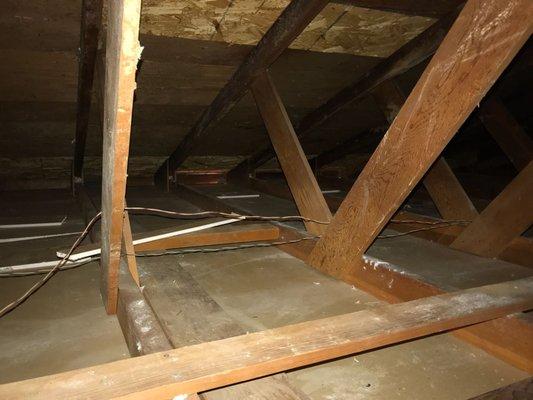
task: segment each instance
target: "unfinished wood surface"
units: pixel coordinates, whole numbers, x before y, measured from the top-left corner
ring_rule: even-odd
[[[279,56],[305,28],[329,1],[325,0],[293,0],[265,34],[261,40],[250,53],[193,127],[170,156],[168,160],[168,166],[171,172],[177,168],[206,135],[207,128],[213,123],[221,119],[246,92],[255,77],[276,60]],[[163,175],[164,164],[158,171],[157,175]]]
[[[267,71],[256,78],[252,86],[252,92],[266,127],[281,166],[301,216],[316,220],[329,222],[332,216],[330,211],[297,137],[282,101]],[[308,231],[315,234],[321,234],[325,232],[327,226],[306,221],[305,225]]]
[[[141,50],[138,39],[141,0],[120,0],[110,2],[107,20],[108,24],[107,37],[104,112],[102,182],[102,248],[101,263],[102,267],[101,290],[107,313],[114,314],[117,308],[118,282],[125,194],[130,136],[136,69]]]
[[[91,101],[99,34],[101,21],[103,0],[82,0],[82,7],[80,37],[77,102],[76,127],[74,146],[73,175],[73,181],[82,182],[83,163],[85,151],[85,145],[87,134],[91,105]]]
[[[141,292],[137,282],[134,281],[126,261],[123,257],[120,262],[121,266],[117,314],[118,319],[127,345],[131,355],[136,356],[171,350],[173,348],[152,309]]]
[[[123,230],[122,237],[122,247],[124,252],[124,256],[126,260],[128,268],[132,278],[140,288],[140,283],[139,276],[135,254],[135,248],[134,250],[133,240],[130,221],[128,212],[124,212]]]
[[[452,248],[487,257],[497,257],[515,238],[519,236],[533,224],[533,209],[532,205],[533,193],[533,161],[531,161],[505,189],[483,211],[454,241],[451,245]]]
[[[386,80],[399,75],[428,58],[435,52],[458,13],[454,11],[436,22],[422,33],[395,52],[390,56],[376,65],[355,82],[340,91],[323,104],[303,117],[295,129],[299,138],[302,139],[315,128],[330,118],[348,104],[362,98],[378,85]],[[238,165],[230,172],[230,176],[245,176],[272,158],[274,154],[270,148],[265,148],[256,152],[250,157]]]
[[[360,258],[439,155],[460,126],[479,102],[530,35],[532,26],[533,4],[527,0],[521,0],[504,3],[494,0],[470,0],[465,6],[405,103],[383,139],[338,210],[325,235],[319,240],[310,257],[309,261],[313,266],[333,276],[341,278],[351,272],[353,260]]]
[[[423,183],[443,219],[451,219],[472,220],[478,216],[478,213],[474,206],[445,159],[440,156],[431,167],[424,178]],[[393,80],[389,80],[384,82],[374,90],[373,95],[389,123],[392,123],[407,98]]]
[[[157,312],[162,325],[173,346],[178,348],[236,336],[246,334],[247,330],[242,327],[216,303],[191,275],[178,264],[174,263],[170,264],[163,262],[155,268],[146,267],[143,281],[145,285],[144,293],[148,301]],[[205,400],[243,400],[251,397],[276,400],[300,400],[308,398],[300,394],[298,390],[290,386],[281,376],[267,377],[200,394]]]
[[[523,370],[533,373],[533,348],[527,340],[533,335],[533,325],[524,323],[523,318],[502,318],[471,327],[464,328],[453,332],[456,336]],[[380,299],[393,303],[412,300],[444,293],[443,289],[423,281],[422,277],[403,273],[399,267],[389,263],[363,256],[362,260],[354,260],[352,275],[343,278],[345,282],[357,286]],[[205,209],[216,209],[221,211],[245,213],[245,210],[232,208],[225,204],[220,200],[202,193],[200,189],[181,186],[178,193],[188,201]],[[310,254],[316,243],[316,239],[299,241],[295,243],[277,246],[282,250],[307,263]],[[292,228],[280,227],[282,240],[294,240],[301,239],[304,235]],[[417,219],[417,214],[407,216],[410,219]],[[513,274],[506,279],[514,279]],[[268,188],[273,187],[269,183]]]
[[[0,386],[0,396],[6,400],[23,399],[53,399],[58,398],[81,399],[126,399],[171,398],[180,394],[206,390],[364,351],[427,335],[481,322],[533,307],[533,278],[528,278],[421,299],[288,326],[154,354]],[[205,363],[207,356],[211,362]]]
[[[516,168],[519,171],[526,167],[533,158],[533,141],[506,108],[504,104],[494,94],[484,101],[479,111],[479,116],[484,125],[489,132]]]

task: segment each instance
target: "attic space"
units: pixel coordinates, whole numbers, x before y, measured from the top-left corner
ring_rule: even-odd
[[[0,399],[247,400],[533,400],[533,62],[533,1],[523,0],[1,0],[0,9]]]

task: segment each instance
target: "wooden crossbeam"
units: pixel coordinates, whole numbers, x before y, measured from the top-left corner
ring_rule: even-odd
[[[302,118],[295,130],[299,138],[303,139],[307,134],[334,115],[345,106],[357,100],[362,98],[382,82],[399,75],[430,57],[436,50],[455,19],[458,11],[454,11],[439,20],[414,39],[410,41],[384,60],[380,62],[352,84],[344,88],[323,104]],[[258,151],[231,170],[228,176],[245,176],[269,160],[274,156],[273,150],[268,147]]]
[[[248,55],[228,82],[218,94],[211,104],[169,157],[167,165],[163,164],[157,171],[155,180],[159,183],[164,178],[166,167],[172,172],[183,162],[192,149],[196,147],[206,135],[207,128],[213,123],[221,119],[240,99],[246,92],[258,74],[271,65],[327,4],[330,0],[292,0],[252,51]]]
[[[533,158],[533,141],[509,112],[501,101],[493,94],[484,101],[479,111],[479,116],[483,124],[519,172],[528,165]]]
[[[340,207],[324,235],[315,246],[309,261],[313,266],[333,276],[342,277],[350,273],[354,259],[360,258],[389,220],[436,159],[464,121],[480,101],[531,34],[533,11],[533,4],[527,0],[505,3],[495,0],[469,0],[465,6],[379,145]]]
[[[478,212],[474,206],[445,159],[440,156],[431,167],[424,178],[423,183],[439,212],[444,219],[453,219],[472,220],[478,216]],[[392,79],[384,82],[374,90],[373,95],[389,123],[392,123],[406,100],[406,96]]]
[[[521,369],[533,374],[533,349],[525,338],[532,336],[533,326],[523,318],[517,317],[506,317],[455,331],[453,335]],[[424,281],[415,275],[402,273],[400,268],[389,263],[366,257],[359,260],[353,259],[353,272],[342,279],[349,284],[354,285],[380,299],[393,303],[412,300],[444,293],[444,289]],[[293,228],[280,227],[281,235],[280,240],[300,240],[291,244],[279,245],[279,249],[307,263],[317,240],[313,239],[301,240],[305,236]],[[195,188],[180,186],[179,195],[202,208],[230,212],[237,212],[246,213],[245,210],[232,208],[215,198],[205,195]],[[409,219],[424,219],[419,216],[408,215]],[[270,189],[274,186],[270,181],[266,187]],[[514,275],[510,275],[507,279],[513,279]]]
[[[101,290],[107,312],[111,314],[116,313],[117,305],[119,266],[120,259],[128,158],[136,69],[141,50],[138,42],[141,0],[117,0],[109,3],[107,37],[105,83],[104,116],[102,180],[102,250],[101,261],[102,269]]]
[[[83,165],[86,139],[90,114],[92,93],[96,60],[98,45],[98,38],[101,22],[103,0],[83,0],[81,16],[80,45],[78,76],[77,101],[76,127],[74,145],[74,154],[72,175],[74,183],[81,183],[83,178]]]
[[[431,17],[439,17],[444,15],[452,10],[464,2],[464,0],[433,0],[429,2],[417,0],[332,0],[336,3],[366,8],[411,15],[415,15]]]
[[[332,317],[201,344],[44,377],[0,385],[0,397],[7,400],[44,398],[49,399],[119,399],[173,398],[181,394],[202,391],[268,375],[289,369],[299,367],[380,347],[497,318],[533,307],[533,277],[519,280],[476,288]]]
[[[533,224],[533,209],[532,205],[533,193],[533,160],[529,163],[518,175],[483,211],[454,241],[450,247],[467,252],[487,257],[498,257],[510,244],[513,240],[519,236]]]
[[[264,122],[295,201],[301,215],[305,217],[321,221],[330,221],[332,216],[330,211],[294,130],[292,124],[281,99],[268,72],[265,71],[257,77],[252,85],[252,93]],[[305,225],[308,231],[315,234],[321,234],[325,232],[325,225],[305,221]]]

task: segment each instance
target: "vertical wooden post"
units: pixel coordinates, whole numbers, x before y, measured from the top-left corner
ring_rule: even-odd
[[[268,132],[280,163],[297,206],[302,216],[322,221],[331,221],[331,213],[308,162],[291,123],[281,99],[267,71],[265,71],[257,77],[252,86],[253,95]],[[310,222],[305,222],[306,227],[309,232],[316,234],[321,234],[325,232],[327,226]]]
[[[449,247],[486,257],[497,257],[510,244],[512,240],[519,236],[533,224],[533,160],[529,163],[518,175],[485,209],[473,222],[466,227]]]
[[[529,37],[532,31],[533,3],[529,0],[520,0],[505,2],[498,0],[469,0],[450,30],[403,106],[386,134],[337,212],[325,235],[319,240],[309,258],[310,264],[329,274],[343,278],[354,274],[354,262],[358,261],[382,229],[443,150],[446,145]]]
[[[117,305],[119,267],[121,251],[128,158],[136,69],[141,50],[138,40],[141,0],[117,0],[109,2],[107,37],[104,112],[102,191],[102,219],[101,290],[107,312],[111,314],[116,313]]]
[[[472,220],[478,216],[478,213],[474,206],[445,159],[441,156],[432,166],[423,179],[423,183],[443,219],[457,219]],[[392,123],[405,101],[406,97],[394,81],[390,80],[383,83],[374,90],[373,95],[389,123]]]

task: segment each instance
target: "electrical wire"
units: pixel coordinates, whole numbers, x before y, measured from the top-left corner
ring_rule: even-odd
[[[297,220],[327,225],[330,221],[321,221],[301,216],[271,216],[243,215],[235,213],[228,213],[216,211],[209,211],[189,213],[166,210],[156,208],[140,207],[126,207],[125,211],[135,211],[155,213],[173,217],[192,218],[190,217],[205,218],[216,216],[233,219],[248,220],[281,221]],[[74,251],[80,244],[101,216],[102,212],[98,212],[90,221],[62,259],[51,269],[46,274],[46,275],[29,288],[25,293],[15,300],[3,307],[0,311],[0,319],[22,304],[32,295],[43,286],[59,271],[74,268],[81,265],[68,266],[64,266]],[[284,241],[258,243],[219,248],[201,249],[191,249],[155,254],[153,256],[169,254],[184,254],[198,252],[208,252],[233,250],[256,247],[263,247],[297,243],[306,240],[318,239],[320,236],[306,237]],[[468,221],[460,220],[439,221],[391,220],[391,222],[400,223],[415,223],[431,225],[430,227],[422,228],[408,232],[396,234],[377,236],[382,239],[401,236],[424,230],[436,229],[447,226],[468,223]],[[27,275],[39,274],[41,271],[33,271]]]

